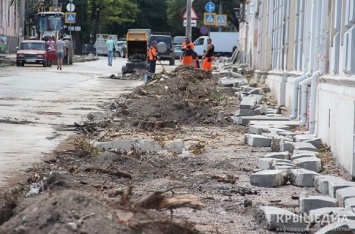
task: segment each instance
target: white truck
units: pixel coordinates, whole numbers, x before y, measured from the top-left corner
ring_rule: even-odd
[[[210,32],[210,37],[215,48],[214,51],[215,56],[230,56],[234,53],[233,52],[237,47],[239,43],[239,36],[238,32]],[[208,36],[201,36],[194,41],[194,46],[195,44],[194,50],[198,55],[199,57],[203,56],[207,48],[207,42]]]
[[[117,35],[99,34],[96,35],[96,40],[94,46],[94,47],[96,50],[96,54],[99,55],[105,55],[109,54],[107,52],[106,41],[108,40],[109,36],[111,36],[113,41],[114,41],[116,50],[117,52],[117,47],[118,37]]]

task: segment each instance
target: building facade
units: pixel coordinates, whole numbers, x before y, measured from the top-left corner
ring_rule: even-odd
[[[246,13],[246,21],[240,26],[246,28],[244,37],[249,38],[244,48],[249,66],[255,69],[255,77],[259,82],[267,84],[272,89],[279,104],[288,107],[291,119],[297,120],[308,128],[308,133],[316,135],[322,139],[324,143],[330,145],[335,159],[348,170],[355,177],[355,46],[355,1],[351,0],[252,0],[247,3]]]
[[[19,38],[20,40],[22,36],[22,32],[20,29],[20,2],[24,2],[24,0],[16,1],[18,0],[0,0],[0,13],[1,11],[0,18],[0,53],[12,53],[16,51],[16,48],[19,43]]]

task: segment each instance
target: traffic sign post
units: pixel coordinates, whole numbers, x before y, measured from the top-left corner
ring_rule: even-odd
[[[215,26],[227,26],[227,15],[217,15],[216,22]]]

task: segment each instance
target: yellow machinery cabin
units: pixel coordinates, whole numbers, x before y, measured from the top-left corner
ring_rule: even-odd
[[[127,56],[127,62],[125,66],[122,66],[122,72],[124,73],[131,72],[135,69],[147,69],[148,63],[147,64],[148,46],[148,40],[149,42],[148,34],[145,32],[133,31],[135,32],[128,32],[126,37],[127,53],[126,58]]]

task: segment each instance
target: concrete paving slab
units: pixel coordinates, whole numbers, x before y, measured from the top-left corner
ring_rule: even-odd
[[[292,230],[296,230],[301,233],[305,231],[306,225],[303,219],[299,216],[288,210],[276,207],[268,206],[261,206],[256,209],[254,216],[257,223],[261,226],[270,231],[284,232],[285,233],[292,232]]]
[[[304,169],[293,169],[289,171],[290,183],[295,186],[302,187],[313,187],[314,185],[314,177],[318,175],[320,175],[319,174],[313,171],[308,170]]]
[[[240,104],[240,109],[253,109],[253,108],[257,103],[257,98],[253,96],[245,96],[242,100]]]
[[[254,114],[254,110],[248,109],[239,109],[235,111],[234,116],[238,116],[236,117],[243,116],[253,116]]]
[[[337,181],[343,183],[347,181],[345,180],[340,177],[325,175],[319,175],[314,178],[314,186],[318,192],[323,193],[321,194],[328,195],[329,193],[329,181]]]
[[[317,231],[315,234],[353,234],[355,231],[355,221],[350,220],[346,221],[345,222],[345,218],[342,222],[341,220],[330,224]]]
[[[271,152],[273,153],[269,153],[265,155],[264,154],[264,158],[270,158],[281,159],[285,159],[289,160],[290,154],[289,152]]]
[[[320,172],[322,168],[322,163],[320,159],[319,158],[311,157],[307,157],[305,158],[300,158],[293,160],[293,162],[296,166],[309,170],[317,172]]]
[[[287,152],[292,152],[293,148],[293,142],[289,141],[283,140],[281,141],[280,142],[280,151],[283,152],[289,151]]]
[[[261,115],[257,116],[242,116],[240,122],[240,124],[244,125],[248,125],[250,121],[252,121],[273,122],[278,121],[276,122],[281,122],[285,121],[285,122],[289,121],[289,118],[287,117],[268,117]],[[285,125],[287,125],[286,123]]]
[[[253,134],[246,134],[247,143],[249,146],[258,147],[270,147],[272,139],[264,136]]]
[[[343,188],[351,187],[355,187],[355,183],[353,182],[348,181],[334,180],[329,180],[328,183],[329,191],[329,195],[334,198],[336,197],[336,191]]]
[[[344,201],[350,198],[355,198],[355,187],[348,187],[346,188],[340,189],[336,191],[336,197],[339,201],[339,205],[340,207],[344,207],[345,205]]]
[[[251,185],[261,187],[278,187],[286,184],[286,174],[281,170],[263,170],[250,175],[250,181]]]
[[[298,121],[282,121],[276,120],[272,121],[256,120],[251,120],[249,123],[249,125],[285,125],[291,127],[299,126],[300,125]]]
[[[312,152],[310,151],[308,152],[292,154],[291,159],[291,160],[295,160],[300,158],[315,157],[315,158],[317,157],[317,153],[316,152]]]
[[[306,213],[308,214],[310,210],[327,207],[337,207],[338,205],[338,200],[335,198],[328,197],[324,196],[310,196],[308,197],[301,197],[300,200],[300,212],[302,213]]]
[[[311,140],[317,137],[316,136],[315,134],[297,134],[299,135],[295,135],[294,140],[296,142],[303,142],[309,140]]]
[[[304,141],[305,143],[309,143],[311,144],[319,150],[320,149],[322,144],[322,140],[319,138],[315,138],[313,139]]]
[[[311,144],[309,143],[299,142],[295,142],[293,145],[293,150],[304,150],[318,152],[318,149]]]

